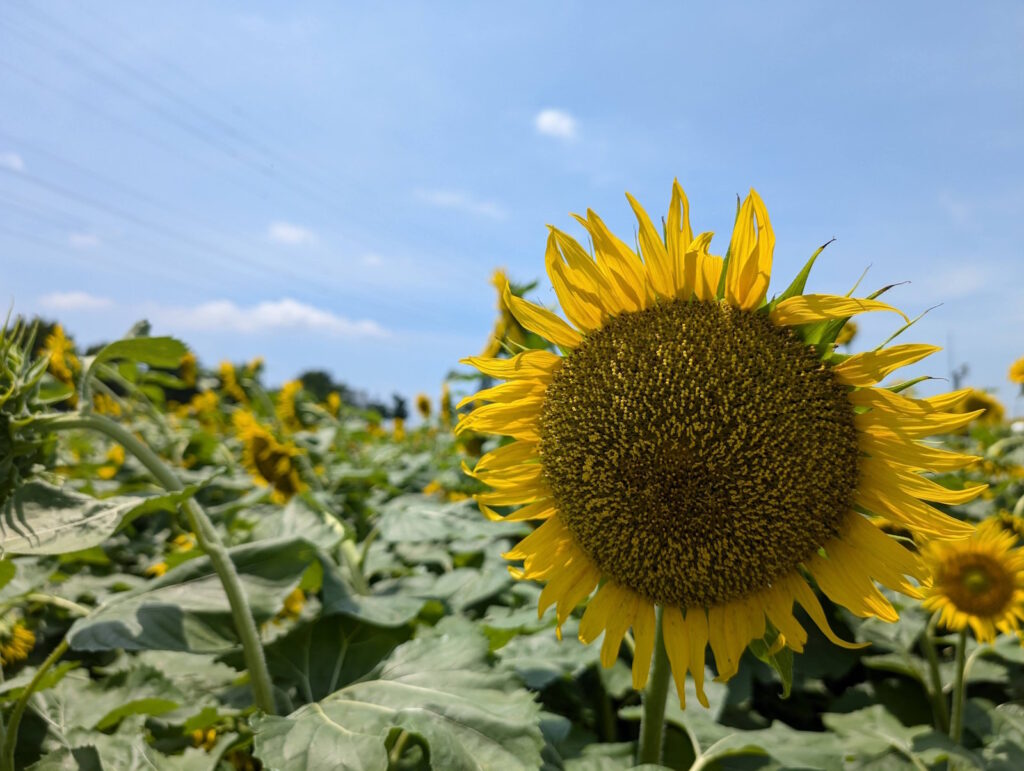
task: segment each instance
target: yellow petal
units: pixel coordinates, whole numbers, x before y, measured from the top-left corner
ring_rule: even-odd
[[[721,278],[724,262],[721,257],[707,254],[699,256],[696,266],[697,274],[695,280],[694,296],[700,301],[713,301],[717,299],[718,288]]]
[[[640,691],[645,687],[649,674],[655,642],[656,627],[654,606],[648,601],[641,598],[638,603],[633,624],[635,646],[632,667],[632,681],[634,690]]]
[[[550,232],[548,238],[545,259],[548,274],[561,306],[567,317],[577,328],[590,331],[596,330],[602,325],[603,317],[599,296],[594,290],[592,282],[588,281],[585,276],[570,268],[566,265],[558,248],[556,233]]]
[[[617,291],[618,311],[636,311],[646,307],[648,285],[641,262],[628,246],[612,233],[596,213],[588,209],[586,219],[573,215],[590,234],[593,241],[597,263],[601,266],[611,284]]]
[[[930,537],[955,539],[969,536],[973,531],[973,527],[952,517],[906,493],[883,478],[879,480],[865,471],[863,481],[856,494],[855,503],[866,510],[903,524],[919,534]]]
[[[516,319],[527,329],[558,345],[571,349],[577,347],[582,340],[580,334],[552,312],[514,295],[506,282],[502,290],[504,302]]]
[[[840,548],[829,552],[828,559],[816,554],[804,563],[825,594],[834,602],[847,608],[856,615],[863,617],[877,617],[888,622],[898,621],[898,615],[893,607],[877,589],[859,564],[855,561],[843,560]]]
[[[578,632],[579,640],[585,644],[590,644],[607,628],[611,615],[618,607],[618,595],[612,582],[603,584],[588,604],[580,621]]]
[[[809,294],[791,297],[779,302],[770,314],[772,320],[776,325],[791,326],[835,319],[847,318],[860,313],[875,311],[893,311],[909,321],[901,311],[885,303],[874,300],[828,295]]]
[[[829,624],[820,603],[814,593],[801,576],[794,572],[777,582],[782,590],[788,593],[800,604],[822,632],[833,644],[850,649],[858,649],[867,647],[870,643],[849,643],[841,639],[834,633]]]
[[[457,409],[461,409],[467,405],[477,401],[482,402],[493,402],[510,403],[529,397],[538,398],[542,397],[546,390],[548,384],[539,380],[512,380],[493,387],[485,389],[464,398],[457,404]]]
[[[735,224],[730,247],[730,254],[725,285],[725,299],[734,306],[746,310],[752,310],[758,307],[764,299],[770,280],[774,247],[774,235],[766,209],[758,194],[752,189],[742,205]]]
[[[851,356],[834,367],[833,372],[841,383],[853,386],[871,386],[880,381],[896,369],[916,362],[940,350],[938,347],[924,344],[902,344],[878,351],[866,352]]]
[[[858,438],[858,443],[861,450],[871,456],[880,458],[890,462],[901,464],[914,470],[928,470],[939,472],[958,470],[978,460],[977,456],[956,453],[903,438],[893,432],[875,429],[870,433],[861,433]]]
[[[682,613],[677,607],[664,607],[662,613],[662,630],[663,638],[677,692],[679,696],[681,707],[685,709],[685,691],[686,673],[689,666],[690,644],[690,634]],[[703,675],[703,653],[699,665]]]
[[[675,298],[676,289],[675,266],[670,258],[665,246],[646,212],[635,198],[631,194],[625,193],[638,221],[638,239],[643,257],[654,291],[664,298]]]
[[[776,583],[763,594],[766,614],[771,622],[786,639],[786,643],[796,652],[802,652],[807,636],[806,631],[793,615],[792,608],[794,600],[792,595],[786,591],[784,586]]]
[[[694,290],[696,272],[692,269],[687,271],[685,256],[689,246],[694,239],[689,219],[689,207],[688,200],[678,180],[674,180],[671,200],[666,222],[666,245],[669,258],[673,264],[676,284],[675,295],[682,299],[689,299]],[[696,266],[696,254],[692,264]]]
[[[533,350],[520,353],[508,359],[479,357],[467,357],[460,362],[473,367],[482,373],[499,379],[537,379],[548,383],[561,360],[560,356],[548,351]]]
[[[618,658],[623,637],[633,622],[639,600],[638,596],[632,591],[625,587],[617,584],[612,584],[615,588],[615,609],[610,614],[601,649],[601,661],[603,667],[610,668]]]
[[[488,520],[511,522],[548,519],[558,512],[552,500],[544,499],[524,506],[515,512],[506,516],[502,516],[486,505],[478,502],[478,507]]]
[[[480,457],[475,466],[476,472],[487,471],[494,471],[522,464],[538,457],[538,447],[537,443],[517,441],[491,451]]]

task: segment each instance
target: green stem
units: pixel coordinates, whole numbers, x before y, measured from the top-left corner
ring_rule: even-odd
[[[203,509],[194,499],[189,498],[182,505],[199,545],[208,556],[226,594],[249,674],[256,706],[269,715],[275,712],[271,681],[255,621],[238,574],[228,552],[215,528]],[[43,426],[52,430],[88,429],[100,432],[121,444],[140,461],[166,490],[177,493],[185,487],[175,474],[148,446],[119,424],[101,415],[92,414],[85,416],[71,415],[45,419]]]
[[[921,639],[921,644],[929,663],[930,683],[929,689],[933,704],[933,708],[936,724],[936,729],[943,732],[949,732],[949,714],[943,689],[943,685],[939,669],[939,662],[934,640],[934,635],[937,624],[938,614],[933,614]]]
[[[966,682],[965,673],[966,657],[967,627],[960,631],[958,636],[953,697],[953,707],[952,718],[949,735],[955,742],[960,743],[962,735],[964,713],[966,698]]]
[[[31,697],[46,673],[60,658],[68,648],[68,641],[66,636],[49,655],[39,667],[31,680],[18,698],[12,711],[3,743],[2,761],[2,771],[16,771],[15,762],[15,754],[18,731],[23,714]]]
[[[643,708],[637,758],[638,764],[661,764],[664,735],[664,720],[669,681],[671,672],[662,632],[662,607],[657,607],[656,614],[655,647],[649,680],[643,696]]]

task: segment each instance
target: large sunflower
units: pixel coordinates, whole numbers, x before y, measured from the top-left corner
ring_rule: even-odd
[[[845,319],[864,311],[896,310],[878,300],[802,293],[808,267],[779,298],[766,302],[775,240],[765,207],[753,190],[739,210],[726,259],[708,253],[712,233],[692,235],[687,198],[676,182],[662,237],[635,199],[628,197],[638,221],[639,256],[590,211],[578,220],[593,240],[593,257],[566,234],[552,227],[546,250],[547,272],[568,321],[505,291],[504,301],[522,325],[556,344],[563,353],[527,350],[509,359],[474,357],[464,360],[484,374],[508,381],[469,398],[479,406],[460,421],[459,429],[501,434],[516,440],[481,457],[473,473],[493,489],[477,498],[488,518],[543,523],[504,556],[523,565],[511,568],[516,578],[545,580],[539,611],[555,605],[558,625],[595,590],[578,628],[585,644],[603,634],[602,662],[610,667],[629,628],[634,634],[633,683],[638,690],[646,684],[656,637],[655,605],[663,608],[662,634],[681,698],[686,670],[692,672],[701,702],[706,646],[711,644],[720,680],[733,676],[745,647],[755,638],[801,651],[808,635],[793,613],[796,602],[835,644],[848,645],[833,633],[809,581],[857,615],[895,621],[898,615],[874,582],[919,597],[911,578],[924,582],[928,574],[918,556],[873,525],[865,515],[880,515],[917,534],[950,538],[966,536],[972,529],[924,502],[962,503],[976,496],[984,486],[953,492],[918,473],[957,469],[975,459],[918,442],[928,434],[956,430],[976,415],[947,413],[964,392],[916,400],[876,385],[890,373],[939,349],[908,343],[846,357],[835,354],[832,344]],[[526,506],[503,517],[493,507]]]
[[[926,588],[923,607],[940,613],[939,621],[950,630],[959,631],[970,626],[979,642],[992,642],[998,633],[1018,631],[1024,618],[1024,551],[1015,548],[1016,534],[1002,530],[998,519],[991,519],[982,524],[971,538],[955,541],[932,541],[923,546],[922,555],[934,578],[932,585]]]

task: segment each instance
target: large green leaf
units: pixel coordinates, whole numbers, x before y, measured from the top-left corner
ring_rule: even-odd
[[[79,551],[101,544],[128,518],[154,511],[173,508],[196,491],[194,486],[183,491],[147,498],[119,496],[101,499],[91,497],[68,488],[58,487],[40,480],[32,480],[21,486],[5,504],[0,520],[0,549],[9,554],[51,555]]]
[[[340,614],[378,626],[393,627],[405,625],[416,617],[425,602],[424,598],[415,596],[411,593],[402,593],[401,586],[390,582],[379,586],[371,587],[371,594],[361,594],[356,592],[333,561],[321,553],[320,559],[323,570],[323,615]]]
[[[112,597],[87,617],[77,620],[68,634],[72,648],[79,650],[146,649],[215,653],[235,648],[237,641],[230,609],[222,587],[207,556],[183,564],[142,588]],[[266,621],[281,609],[284,599],[298,583],[303,573],[316,557],[316,548],[304,539],[291,538],[257,542],[232,548],[229,553],[240,576],[253,613],[258,622]]]
[[[181,359],[188,350],[187,346],[180,341],[170,337],[138,337],[119,340],[105,346],[91,359],[84,379],[91,377],[96,368],[103,363],[116,360],[126,360],[166,369],[173,369],[179,366]]]
[[[305,706],[286,717],[261,717],[254,720],[256,754],[270,770],[291,771],[319,768],[383,771],[389,767],[384,741],[395,728],[421,737],[429,745],[430,767],[442,771],[489,769],[511,771],[539,768],[542,739],[539,726],[540,709],[529,693],[516,687],[513,676],[491,669],[487,662],[487,642],[481,635],[462,631],[414,640],[399,646],[372,676],[345,687],[317,703]]]

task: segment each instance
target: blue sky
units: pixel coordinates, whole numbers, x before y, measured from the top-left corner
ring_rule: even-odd
[[[689,193],[696,230],[715,230],[718,252],[725,250],[737,195],[754,186],[766,201],[776,233],[775,287],[785,284],[818,244],[837,237],[818,264],[810,289],[845,293],[869,265],[865,288],[907,281],[888,296],[912,315],[941,302],[906,337],[949,347],[915,370],[945,378],[952,362],[969,364],[968,384],[995,390],[1014,409],[1007,368],[1024,350],[1024,9],[1019,3],[597,3],[441,4],[12,2],[0,6],[0,272],[15,310],[61,318],[83,344],[116,337],[141,316],[189,342],[208,363],[263,354],[273,383],[315,366],[373,394],[433,392],[460,357],[480,351],[493,322],[495,299],[487,278],[501,265],[517,280],[543,279],[534,298],[553,303],[542,262],[547,222],[571,229],[569,212],[593,208],[628,241],[635,228],[623,191],[632,191],[657,219],[666,207],[675,176]],[[897,318],[866,318],[855,348],[873,347],[895,329]]]

